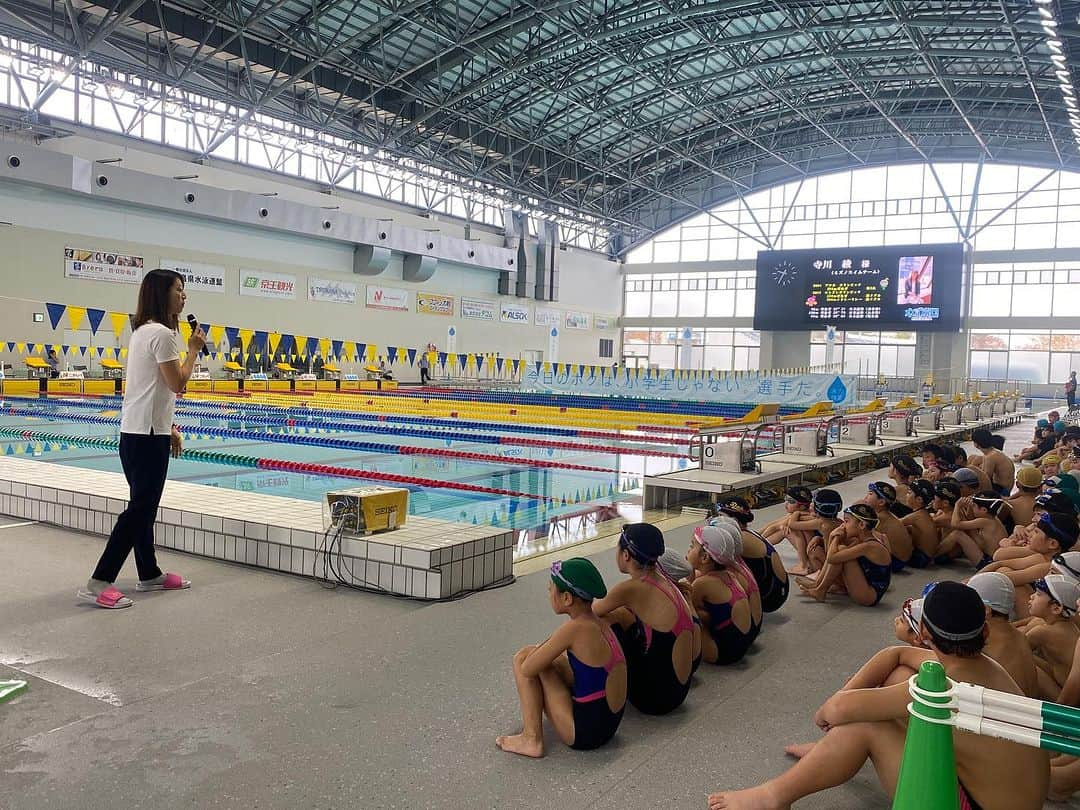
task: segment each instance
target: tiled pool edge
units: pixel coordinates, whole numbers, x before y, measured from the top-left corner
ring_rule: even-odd
[[[512,534],[506,530],[411,517],[404,527],[394,532],[342,541],[342,559],[359,581],[392,593],[426,599],[446,598],[490,585],[512,575]],[[253,496],[242,492],[171,482],[167,485],[155,527],[156,546],[312,578],[313,565],[322,568],[322,555],[315,552],[322,538],[319,503],[273,497],[274,506],[283,505],[291,512],[287,518],[250,519],[211,513],[212,505],[201,505],[201,512],[191,510],[191,498],[218,500],[223,492],[231,505],[252,499],[258,505],[271,496]],[[128,488],[119,474],[67,467],[20,459],[0,458],[0,513],[106,537],[128,501],[115,496]],[[55,480],[75,472],[80,482]]]

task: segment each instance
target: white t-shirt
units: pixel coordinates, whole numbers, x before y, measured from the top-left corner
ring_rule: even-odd
[[[158,364],[179,359],[177,344],[177,332],[157,322],[147,322],[134,331],[129,343],[126,385],[122,410],[121,433],[170,435],[174,416],[176,395],[170,390]]]

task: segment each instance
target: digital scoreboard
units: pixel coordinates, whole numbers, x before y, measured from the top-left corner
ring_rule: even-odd
[[[963,245],[949,244],[815,249],[759,252],[757,257],[754,329],[775,331],[818,330],[830,325],[846,330],[957,331],[962,325],[961,289]]]

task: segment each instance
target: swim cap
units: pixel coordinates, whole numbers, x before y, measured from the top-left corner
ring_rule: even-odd
[[[843,504],[842,499],[839,493],[832,489],[825,488],[817,490],[814,494],[812,504],[814,512],[820,516],[828,518],[835,518],[839,513]]]
[[[729,533],[734,540],[735,544],[735,551],[736,555],[741,556],[743,551],[742,526],[738,521],[726,515],[721,515],[707,521],[707,525],[719,528]]]
[[[1036,507],[1048,512],[1054,512],[1066,514],[1075,513],[1075,508],[1068,496],[1059,491],[1037,495],[1034,502]]]
[[[990,607],[993,612],[1008,616],[1013,610],[1015,603],[1015,589],[1011,581],[1005,574],[998,572],[977,573],[969,579],[968,585],[978,593],[984,604]]]
[[[977,447],[984,448],[995,448],[999,450],[1003,449],[1005,442],[1004,437],[992,434],[990,430],[983,428],[978,428],[972,431],[971,437],[973,442]]]
[[[740,523],[744,525],[748,524],[753,521],[754,516],[749,504],[745,499],[735,496],[731,496],[716,504],[716,509],[719,513],[730,516],[735,519]]]
[[[624,525],[619,541],[619,546],[629,552],[631,557],[641,564],[646,565],[654,563],[664,552],[665,548],[664,538],[662,532],[652,524],[644,523],[634,523]]]
[[[1030,466],[1019,467],[1016,473],[1016,482],[1019,486],[1031,489],[1035,489],[1041,486],[1043,481],[1043,477],[1041,473],[1037,468]]]
[[[868,491],[883,499],[890,504],[896,502],[896,490],[892,485],[885,482],[871,482],[868,486]]]
[[[737,545],[741,539],[741,533],[737,526],[731,523],[727,523],[723,525],[708,525],[695,528],[693,536],[703,548],[711,559],[718,564],[724,564],[734,562],[738,557]]]
[[[1055,433],[1065,433],[1068,427],[1064,421],[1059,420],[1053,423],[1053,428]]]
[[[1061,459],[1058,454],[1053,452],[1045,455],[1038,461],[1042,466],[1047,464],[1054,465],[1060,464]]]
[[[878,524],[878,517],[871,507],[866,504],[860,503],[856,503],[844,510],[844,515],[850,515],[864,524],[868,529],[872,530],[876,528]]]
[[[1075,513],[1043,512],[1036,517],[1036,525],[1049,537],[1057,541],[1062,551],[1068,551],[1075,545],[1078,531],[1077,519]]]
[[[1080,583],[1080,551],[1071,551],[1056,555],[1052,558],[1052,572],[1064,576]]]
[[[568,592],[586,601],[605,597],[608,593],[601,575],[592,562],[584,558],[577,557],[554,562],[550,569],[552,580],[560,592]]]
[[[904,455],[900,455],[893,458],[892,465],[900,474],[907,476],[916,476],[922,474],[922,468],[912,457]]]
[[[1075,477],[1068,474],[1061,474],[1049,477],[1043,480],[1043,484],[1061,490],[1078,490],[1078,483]]]
[[[972,502],[980,506],[989,510],[992,514],[996,516],[1004,502],[1001,496],[993,490],[986,490],[976,494],[972,498]]]
[[[934,485],[929,481],[920,478],[912,481],[909,487],[913,494],[923,500],[924,504],[930,505],[935,493]]]
[[[982,598],[973,588],[958,582],[946,580],[937,583],[924,597],[922,622],[936,639],[958,642],[975,639],[981,635],[985,624],[985,607]]]
[[[786,489],[786,495],[797,503],[802,504],[811,504],[813,497],[810,489],[804,486],[794,486]]]
[[[978,485],[979,481],[977,473],[970,469],[963,467],[956,470],[953,475],[956,482],[964,486],[974,487]]]
[[[941,481],[936,484],[935,489],[935,494],[937,497],[947,501],[955,505],[962,495],[958,484],[953,481]]]
[[[1050,426],[1050,422],[1046,419],[1042,418],[1037,420],[1036,427],[1039,428],[1046,428]]]

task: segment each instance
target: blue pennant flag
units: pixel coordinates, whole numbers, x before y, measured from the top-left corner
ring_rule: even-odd
[[[253,339],[256,347],[255,351],[269,353],[268,336],[268,331],[254,331]]]
[[[16,343],[12,341],[13,342],[7,342],[7,348],[9,352],[14,352],[16,344]]]
[[[495,357],[495,364],[498,371],[501,372],[503,367],[503,362],[504,362],[502,357]]]
[[[343,340],[332,340],[331,345],[331,352],[333,357],[340,357],[342,352],[343,344]]]
[[[99,309],[87,308],[87,315],[92,335],[95,335],[106,313],[104,309]]]
[[[227,341],[230,347],[234,349],[240,347],[239,328],[235,327],[227,326],[224,329]]]
[[[415,359],[418,351],[414,348],[408,348],[407,351],[407,357],[409,365],[412,366],[415,364]]]
[[[52,329],[56,329],[60,320],[66,311],[67,307],[63,304],[53,303],[46,303],[46,307],[51,325]]]
[[[438,361],[441,368],[445,369],[447,362],[447,352],[438,352]]]

